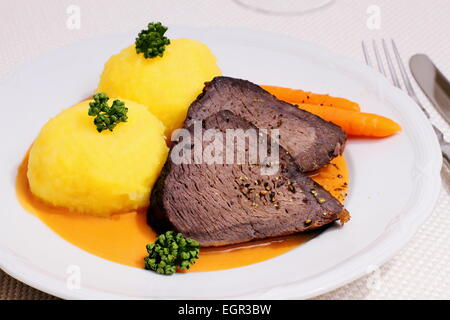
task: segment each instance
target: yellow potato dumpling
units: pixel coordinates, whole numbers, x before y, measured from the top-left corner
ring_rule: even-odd
[[[46,203],[56,206],[69,208],[70,210],[100,216],[109,216],[113,213],[124,212],[147,206],[151,189],[159,174],[168,154],[164,136],[165,126],[142,105],[123,99],[128,110],[128,122],[118,123],[112,132],[106,130],[99,133],[93,123],[94,117],[88,116],[90,99],[63,111],[45,124],[30,151],[27,174],[31,192]]]
[[[166,48],[162,57],[158,57],[147,59],[141,54],[137,54],[134,44],[111,57],[105,65],[97,91],[106,93],[111,97],[118,97],[138,102],[149,107],[150,111],[160,119],[166,127],[166,135],[170,140],[170,135],[173,130],[182,126],[189,106],[201,92],[206,82],[221,74],[220,70],[216,63],[216,58],[207,46],[200,42],[188,39],[174,39]]]

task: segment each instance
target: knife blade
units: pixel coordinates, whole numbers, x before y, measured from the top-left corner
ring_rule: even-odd
[[[416,54],[410,58],[409,63],[412,74],[422,90],[436,109],[449,124],[450,122],[450,84],[446,77],[442,73],[434,64],[428,56],[423,54]]]

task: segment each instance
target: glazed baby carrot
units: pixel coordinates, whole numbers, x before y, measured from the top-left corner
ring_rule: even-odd
[[[261,87],[281,100],[294,104],[300,104],[300,103],[334,107],[356,111],[360,111],[360,108],[358,104],[352,101],[343,98],[335,97],[323,94],[318,94],[301,90],[275,86],[261,85]]]
[[[339,126],[349,135],[375,137],[384,137],[389,136],[401,130],[401,126],[394,121],[379,115],[369,113],[365,113],[326,106],[320,106],[308,104],[300,104],[299,107],[300,108],[316,115]]]

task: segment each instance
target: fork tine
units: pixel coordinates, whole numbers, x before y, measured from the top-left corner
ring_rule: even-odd
[[[386,59],[391,75],[394,86],[401,89],[401,87],[397,74],[393,65],[392,60],[387,47],[386,43],[384,39],[382,39],[382,43],[384,52],[386,57]]]
[[[391,39],[391,44],[393,48],[394,54],[396,58],[397,63],[399,67],[402,78],[405,85],[405,87],[409,96],[413,98],[413,99],[421,109],[428,118],[430,118],[429,112],[425,109],[420,101],[417,96],[407,73],[403,62],[401,58],[397,47],[393,39]]]
[[[404,64],[401,59],[398,49],[393,39],[391,39],[391,46],[392,44],[394,54],[396,58],[397,63],[399,67],[401,75],[407,91],[410,96],[414,96],[415,94],[413,87],[410,81],[405,68]]]
[[[370,66],[371,68],[372,66],[372,65],[369,54],[368,55],[368,51],[364,41],[361,42],[361,43],[364,57],[366,62],[366,65]]]
[[[372,43],[373,49],[375,54],[377,65],[379,72],[383,74],[386,78],[386,73],[382,62],[381,57],[379,53],[378,47],[376,44],[375,40],[373,38]]]
[[[391,43],[396,60],[407,92],[429,119],[431,119],[427,111],[423,106],[415,93],[411,82],[407,73],[403,62],[401,58],[397,47],[393,39],[391,39]],[[431,124],[438,138],[442,151],[446,166],[450,169],[450,143],[445,141],[442,132],[438,128]],[[393,83],[397,88],[402,89],[393,64],[385,39],[382,39],[382,43],[383,49],[390,72]],[[382,70],[384,71],[375,41],[372,40],[374,50],[380,72],[387,76]],[[362,48],[366,64],[372,68],[372,66],[366,45],[364,41],[362,41]]]

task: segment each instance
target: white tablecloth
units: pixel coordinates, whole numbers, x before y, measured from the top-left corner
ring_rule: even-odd
[[[0,79],[19,63],[81,39],[126,31],[143,27],[150,21],[161,21],[166,25],[223,26],[243,27],[286,34],[319,44],[335,52],[362,61],[361,40],[394,38],[405,61],[413,54],[421,52],[429,55],[443,72],[450,78],[450,0],[395,0],[336,0],[322,9],[303,14],[281,15],[266,14],[245,8],[235,1],[201,0],[128,0],[38,0],[30,1],[20,0],[0,1]],[[412,241],[394,258],[374,272],[339,289],[317,298],[322,299],[450,299],[450,173],[442,171],[444,181],[439,200],[432,216],[419,230]],[[8,277],[0,271],[0,298],[38,299],[49,297]],[[417,93],[431,114],[432,120],[450,140],[450,128],[435,111],[416,86]],[[80,9],[80,29],[70,29],[66,26],[68,5],[77,5]],[[377,5],[380,10],[380,29],[371,30],[367,26],[369,5]],[[271,0],[261,1],[267,4]]]

